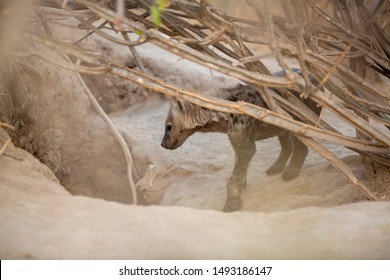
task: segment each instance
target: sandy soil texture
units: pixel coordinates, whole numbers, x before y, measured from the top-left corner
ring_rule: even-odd
[[[389,259],[390,225],[388,217],[390,204],[386,202],[371,203],[363,202],[327,208],[321,207],[304,207],[295,210],[260,213],[241,212],[226,214],[219,211],[190,209],[186,207],[139,206],[135,207],[100,199],[71,195],[63,189],[51,171],[26,152],[16,148],[11,143],[7,149],[7,154],[0,157],[0,259],[191,259],[246,259],[250,258],[279,259]],[[0,139],[2,143],[8,136],[1,129]]]

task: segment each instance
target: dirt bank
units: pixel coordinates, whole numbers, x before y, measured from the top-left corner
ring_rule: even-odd
[[[227,214],[211,210],[199,210],[182,207],[162,207],[158,206],[136,207],[94,198],[71,195],[63,189],[51,171],[26,152],[15,148],[10,144],[7,149],[7,156],[0,156],[0,259],[7,259],[198,259],[246,259],[250,258],[281,259],[385,259],[390,257],[390,223],[388,217],[390,203],[358,203],[329,208],[311,207],[287,211],[268,213],[254,213],[242,212]],[[2,143],[7,137],[3,130],[0,130],[0,139]]]

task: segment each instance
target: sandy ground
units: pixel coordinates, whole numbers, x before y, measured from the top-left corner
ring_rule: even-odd
[[[218,211],[193,209],[185,207],[131,206],[99,199],[80,196],[72,196],[64,190],[50,170],[24,151],[14,148],[11,143],[7,148],[7,156],[0,156],[0,259],[257,259],[388,259],[390,250],[390,224],[388,216],[390,206],[389,202],[367,203],[357,203],[328,208],[318,207],[303,207],[297,210],[249,213],[244,211],[228,214]],[[1,129],[0,140],[4,141],[7,137]]]

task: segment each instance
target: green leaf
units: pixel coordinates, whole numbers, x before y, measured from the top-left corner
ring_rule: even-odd
[[[170,1],[168,0],[157,0],[156,3],[157,5],[159,10],[162,11],[166,9],[170,4]]]
[[[151,11],[152,21],[155,25],[157,27],[159,27],[161,23],[161,15],[159,10],[156,5],[154,5],[151,7]]]

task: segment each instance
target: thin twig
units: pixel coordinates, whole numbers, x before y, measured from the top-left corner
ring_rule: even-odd
[[[136,50],[134,46],[130,45],[128,47],[132,54],[137,65],[141,70],[142,72],[146,73],[146,71],[141,59]],[[121,31],[121,33],[126,42],[131,42],[130,38],[126,32]]]
[[[2,155],[6,148],[9,143],[10,143],[11,139],[12,138],[8,138],[4,144],[0,149],[0,155]]]
[[[138,201],[137,197],[137,193],[135,185],[133,178],[132,170],[134,165],[132,156],[129,148],[122,136],[117,129],[110,119],[103,110],[85,83],[81,76],[77,74],[91,103],[100,116],[102,117],[108,126],[111,132],[115,138],[119,143],[125,156],[125,158],[127,165],[127,174],[128,182],[130,186],[132,194],[133,202],[134,205],[137,205]]]
[[[0,122],[0,126],[3,127],[9,128],[13,130],[15,129],[13,126],[3,122]]]

